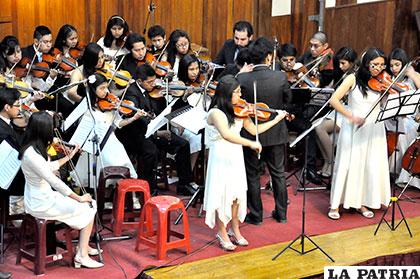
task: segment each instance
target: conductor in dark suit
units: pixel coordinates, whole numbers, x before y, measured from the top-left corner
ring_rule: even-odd
[[[235,61],[240,49],[248,46],[252,39],[253,35],[253,27],[249,22],[245,21],[239,21],[234,24],[233,30],[233,39],[226,40],[222,48],[218,53],[216,57],[213,62],[220,65],[224,65],[233,64]]]
[[[250,61],[255,65],[252,72],[242,73],[237,76],[241,86],[242,96],[247,102],[254,103],[254,97],[253,82],[257,81],[257,102],[261,102],[266,103],[271,109],[282,109],[291,99],[290,87],[285,74],[279,71],[272,71],[269,66],[273,57],[273,45],[267,38],[258,38],[250,47]],[[261,155],[261,159],[265,161],[269,170],[272,180],[275,204],[275,208],[272,212],[272,217],[279,222],[286,223],[287,219],[286,215],[287,211],[287,191],[285,183],[284,167],[285,153],[285,145],[288,141],[288,132],[284,120],[264,133],[259,135],[259,140],[263,147]],[[244,155],[247,177],[248,186],[247,201],[249,211],[245,220],[246,222],[257,225],[262,222],[263,214],[259,178],[259,161],[256,153],[252,150],[244,147]],[[256,139],[244,130],[242,130],[242,135],[249,139]]]

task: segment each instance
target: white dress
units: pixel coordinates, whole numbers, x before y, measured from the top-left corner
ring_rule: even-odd
[[[388,165],[386,135],[383,122],[374,123],[380,110],[378,105],[366,120],[365,124],[357,130],[357,126],[349,121],[347,118],[343,118],[343,122],[339,135],[337,146],[337,153],[334,168],[330,201],[332,210],[338,208],[341,203],[344,208],[358,208],[365,206],[376,209],[380,208],[382,204],[388,204],[390,197],[389,166]],[[365,98],[357,85],[348,95],[348,106],[353,115],[364,117],[378,98],[378,94],[369,90]]]
[[[238,214],[239,220],[243,222],[247,212],[247,184],[242,145],[231,143],[223,138],[215,127],[211,125],[206,125],[205,132],[206,145],[208,146],[209,150],[208,162],[205,187],[204,202],[204,209],[206,212],[205,222],[210,228],[214,228],[216,220],[216,211],[219,218],[223,223],[225,227],[232,218],[232,213],[231,206],[236,199],[239,205]],[[233,132],[239,134],[243,124],[243,120],[237,120],[230,128]],[[211,109],[209,112],[210,115],[216,109]]]
[[[99,178],[100,170],[105,167],[110,166],[123,166],[129,168],[131,178],[137,178],[137,173],[123,145],[117,138],[113,132],[108,139],[98,158],[97,169],[97,183]],[[88,153],[83,151],[76,164],[75,171],[71,173],[72,176],[77,185],[88,186],[88,162],[92,165],[92,155],[88,161]],[[102,112],[97,110],[93,110],[93,115],[98,126],[102,124],[98,122],[107,123],[111,123],[114,114],[112,111]],[[117,117],[114,121],[118,128],[120,120],[122,119]],[[90,186],[94,185],[93,180],[93,176],[91,173],[90,178]],[[84,115],[91,117],[90,113],[88,110]]]
[[[59,169],[58,161],[51,162],[44,159],[33,147],[29,147],[23,155],[21,168],[25,176],[25,187],[24,196],[25,212],[35,217],[50,220],[57,220],[65,223],[71,227],[77,229],[81,229],[87,226],[94,218],[96,211],[96,204],[93,202],[93,208],[89,207],[89,203],[80,203],[68,196],[72,193],[71,189],[52,172]]]
[[[109,57],[114,57],[116,54],[116,57],[127,54],[130,52],[124,47],[120,49],[121,48],[116,48],[106,47],[104,44],[104,37],[101,37],[97,42],[97,44],[103,48],[104,54],[105,55]],[[115,63],[113,60],[112,63]]]

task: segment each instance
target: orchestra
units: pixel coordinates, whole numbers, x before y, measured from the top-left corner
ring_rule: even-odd
[[[32,45],[21,48],[18,39],[11,34],[0,39],[0,136],[0,143],[11,135],[23,164],[10,188],[11,213],[24,212],[41,218],[52,216],[81,231],[79,251],[74,257],[75,267],[101,268],[103,264],[88,257],[102,253],[88,245],[96,211],[95,197],[87,193],[75,194],[74,189],[85,188],[90,194],[102,167],[123,166],[129,169],[131,178],[141,178],[148,182],[152,197],[164,194],[191,197],[204,188],[205,223],[211,228],[217,227],[217,238],[222,249],[232,252],[238,246],[247,246],[248,242],[238,229],[241,222],[264,226],[260,181],[261,168],[268,169],[274,201],[270,216],[282,226],[287,226],[289,205],[285,164],[296,157],[288,154],[289,133],[307,134],[307,145],[302,141],[298,148],[305,158],[305,180],[314,185],[327,185],[326,198],[330,200],[330,208],[323,208],[324,215],[338,223],[346,209],[352,208],[366,218],[373,218],[391,198],[389,173],[395,173],[398,184],[406,184],[411,174],[401,167],[403,154],[418,137],[420,112],[384,122],[375,122],[389,95],[420,89],[420,75],[415,69],[418,60],[411,59],[403,49],[395,48],[388,55],[378,48],[370,48],[358,55],[350,45],[333,50],[324,31],[315,32],[307,43],[308,50],[298,50],[290,41],[279,44],[267,37],[256,37],[251,22],[239,21],[234,24],[232,37],[216,50],[213,61],[204,60],[193,49],[194,36],[181,29],[165,30],[160,24],[148,28],[147,38],[136,32],[122,16],[113,15],[108,20],[104,34],[96,41],[79,39],[84,26],[63,24],[56,35],[45,25],[35,26]],[[65,123],[72,121],[68,127],[57,127],[66,141],[75,144],[61,162],[56,164],[46,150],[52,139],[52,127],[42,127],[43,123],[50,125],[54,114],[60,115]],[[161,171],[166,161],[161,158],[173,157],[177,179],[175,192],[160,187],[160,178],[168,174]],[[93,147],[78,139],[88,123],[94,123],[99,142]],[[177,116],[198,110],[206,119],[188,118],[188,123],[176,122]],[[387,154],[388,132],[396,132],[397,146]],[[94,169],[88,148],[95,148],[98,159]],[[258,117],[261,103],[265,104],[266,119]],[[75,168],[65,175],[58,168],[68,168],[71,163]],[[420,188],[420,179],[409,180],[412,186]],[[36,128],[43,131],[34,138],[29,138]],[[199,133],[190,129],[191,124],[200,125]],[[54,171],[36,169],[54,165]],[[239,102],[246,115],[238,115]],[[204,162],[209,162],[207,172],[199,157]],[[52,197],[39,199],[36,193]],[[158,128],[156,119],[165,119]],[[43,188],[35,190],[39,181]],[[201,171],[205,179],[196,175]],[[391,155],[398,149],[398,156]]]

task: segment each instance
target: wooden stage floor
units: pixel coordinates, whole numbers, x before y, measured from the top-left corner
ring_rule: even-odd
[[[324,266],[335,265],[353,265],[380,256],[409,253],[420,251],[420,216],[407,219],[414,238],[410,237],[403,222],[395,231],[391,231],[386,224],[382,224],[376,236],[373,235],[377,225],[363,227],[310,237],[316,243],[336,261],[332,263],[319,249],[304,255],[299,254],[289,249],[273,262],[271,258],[288,245],[290,241],[245,251],[232,253],[221,256],[146,272],[152,278],[264,278],[302,278],[323,273]],[[311,243],[305,238],[305,251],[314,247]],[[300,250],[299,241],[297,241],[293,247]]]

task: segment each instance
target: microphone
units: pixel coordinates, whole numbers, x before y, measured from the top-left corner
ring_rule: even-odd
[[[84,79],[78,82],[73,83],[66,85],[63,86],[45,95],[52,95],[64,92],[73,87],[86,82],[90,79],[86,78],[88,79]]]

